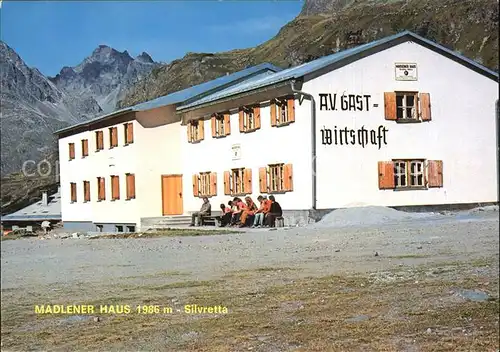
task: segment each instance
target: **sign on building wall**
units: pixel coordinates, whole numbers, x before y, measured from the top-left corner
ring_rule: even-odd
[[[417,79],[417,64],[415,63],[395,63],[395,76],[396,80],[403,81],[416,81]]]
[[[237,160],[241,159],[241,145],[239,144],[235,144],[233,145],[232,146],[232,160]]]

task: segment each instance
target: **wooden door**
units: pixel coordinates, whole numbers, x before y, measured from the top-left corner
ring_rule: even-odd
[[[183,205],[182,182],[182,175],[162,175],[162,211],[163,215],[183,215]]]

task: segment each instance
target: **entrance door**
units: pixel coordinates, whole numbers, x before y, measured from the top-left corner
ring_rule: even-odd
[[[162,211],[163,215],[182,215],[183,213],[182,181],[182,175],[162,175]]]

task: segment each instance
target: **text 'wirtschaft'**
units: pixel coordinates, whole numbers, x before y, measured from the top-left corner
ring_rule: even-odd
[[[336,125],[333,130],[328,128],[323,127],[321,130],[322,145],[361,145],[364,149],[367,144],[378,145],[378,149],[387,144],[386,134],[388,130],[384,125],[380,125],[377,130],[373,129],[367,129],[363,126],[359,129],[349,129],[346,127],[342,129],[338,129]]]

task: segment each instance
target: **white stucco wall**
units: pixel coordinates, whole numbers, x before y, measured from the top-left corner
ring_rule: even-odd
[[[465,203],[497,201],[495,102],[498,97],[498,86],[496,82],[477,73],[454,61],[412,42],[407,42],[355,62],[304,83],[303,90],[314,95],[317,101],[317,209],[355,206],[360,205],[385,205],[390,206]],[[408,159],[419,158],[434,160],[443,160],[443,187],[425,190],[404,191],[378,190],[378,161],[388,161],[394,158]],[[414,124],[400,124],[384,119],[384,91],[415,91],[431,93],[432,121]],[[321,145],[321,129],[325,127],[330,129],[339,128],[358,129],[363,126],[367,129],[377,129],[381,124],[387,128],[387,144],[380,147],[368,144],[364,149],[359,145]],[[371,95],[369,111],[319,111],[319,93]],[[413,62],[418,64],[418,81],[395,81],[394,62]]]
[[[209,198],[213,209],[218,210],[221,203],[226,203],[234,197],[224,195],[224,171],[228,171],[233,168],[252,168],[252,198],[256,203],[259,193],[259,168],[275,163],[289,163],[293,165],[293,177],[294,191],[276,195],[276,199],[284,209],[308,209],[312,206],[311,193],[311,173],[306,171],[311,169],[311,147],[310,106],[308,101],[303,101],[301,105],[296,99],[295,104],[295,122],[283,127],[271,127],[270,108],[268,103],[261,103],[261,128],[251,133],[239,133],[239,118],[237,110],[231,113],[231,134],[223,138],[213,138],[211,132],[211,121],[206,119],[204,127],[205,135],[204,140],[198,143],[188,143],[186,126],[182,127],[181,137],[182,143],[183,174],[184,212],[198,211],[202,203],[201,199],[193,196],[192,181],[192,175],[202,172],[217,172],[217,196]],[[232,144],[240,144],[241,156],[240,160],[232,160]]]
[[[76,134],[59,140],[61,194],[62,204],[62,222],[130,223],[140,224],[140,218],[162,216],[161,174],[182,174],[180,146],[181,127],[173,106],[135,113],[136,120],[131,121],[134,127],[134,143],[125,146],[123,122],[112,126],[118,127],[118,147],[109,150],[109,126],[104,128],[104,150],[96,152],[96,133],[99,129]],[[126,201],[126,173],[134,173],[136,198]],[[111,175],[118,175],[120,179],[120,200],[111,201]],[[106,177],[106,201],[97,202],[97,177]],[[90,181],[91,191],[91,202],[83,203],[84,196],[83,180]],[[89,139],[89,156],[81,158],[81,139]],[[77,202],[71,204],[70,182],[77,182]],[[75,159],[69,161],[68,143],[75,143]]]
[[[104,133],[104,150],[96,151],[96,137],[95,133],[98,129],[77,134],[59,139],[60,173],[62,218],[63,222],[75,222],[92,221],[96,223],[138,223],[139,216],[137,200],[126,200],[126,173],[137,173],[137,160],[138,142],[134,135],[134,143],[124,146],[124,125],[120,123],[113,126],[118,128],[118,147],[109,150],[110,143],[108,127],[101,129]],[[120,199],[111,201],[111,175],[118,175],[120,183]],[[97,177],[105,177],[106,200],[97,202]],[[91,201],[84,204],[84,196],[83,181],[90,181]],[[77,203],[71,203],[70,182],[77,182]],[[81,139],[89,139],[89,156],[82,158]],[[69,143],[75,143],[75,160],[69,160]],[[131,121],[134,125],[134,133],[137,129],[136,121]]]
[[[139,160],[138,159],[139,170],[136,176],[136,190],[137,200],[139,204],[138,214],[142,217],[158,217],[162,216],[162,175],[177,174],[183,174],[180,148],[181,144],[181,126],[180,122],[176,122],[153,127],[141,126],[138,130]]]

